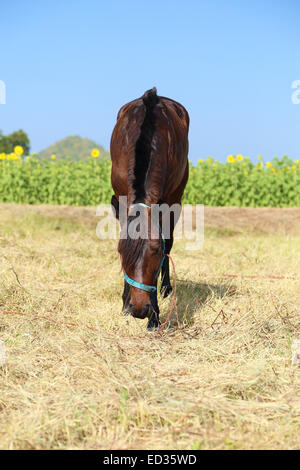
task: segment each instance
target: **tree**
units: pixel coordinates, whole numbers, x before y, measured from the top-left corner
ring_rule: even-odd
[[[0,153],[10,153],[10,144],[6,135],[5,137],[0,129],[0,131]]]
[[[30,151],[30,141],[27,134],[22,130],[21,130],[13,132],[11,135],[4,136],[2,132],[0,130],[0,153],[4,152],[5,153],[12,153],[17,145],[22,146],[25,155],[29,155]]]
[[[27,134],[22,130],[19,130],[7,136],[8,139],[11,146],[11,152],[13,152],[14,148],[18,145],[23,147],[24,153],[25,155],[29,155],[30,151],[30,141]]]

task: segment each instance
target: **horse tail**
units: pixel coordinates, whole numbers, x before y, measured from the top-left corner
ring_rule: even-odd
[[[153,142],[152,142],[155,129],[155,118],[154,109],[159,100],[156,89],[155,87],[150,90],[146,91],[142,97],[141,97],[145,107],[144,119],[141,126],[139,138],[137,139],[135,147],[135,154],[134,177],[133,186],[135,193],[135,200],[142,201],[145,197],[145,181],[151,155]]]
[[[158,100],[157,91],[156,87],[153,87],[153,88],[145,92],[142,98],[144,105],[145,103],[146,109],[151,109],[157,104]]]

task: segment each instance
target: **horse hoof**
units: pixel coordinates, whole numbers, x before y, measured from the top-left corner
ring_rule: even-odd
[[[153,317],[154,318],[150,318],[148,322],[147,329],[149,331],[154,331],[158,329],[160,325],[159,319],[158,321],[157,318]]]
[[[173,289],[171,285],[166,285],[168,286],[162,286],[160,291],[163,296],[163,298],[169,297],[168,296],[172,291]]]
[[[147,329],[147,331],[152,332],[154,332],[158,330],[159,329],[159,325],[155,326],[149,326],[148,324]]]

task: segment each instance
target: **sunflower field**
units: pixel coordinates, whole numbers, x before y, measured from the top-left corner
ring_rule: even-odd
[[[258,156],[259,162],[255,165],[248,157],[229,155],[225,164],[221,163],[210,158],[204,161],[200,160],[195,166],[191,165],[189,180],[184,196],[184,203],[195,204],[203,204],[213,206],[265,207],[295,207],[300,206],[300,163],[298,159],[294,161],[286,156],[280,159],[276,157],[271,161],[264,162],[262,156]]]
[[[36,204],[58,204],[80,206],[95,206],[101,203],[110,203],[112,192],[110,181],[111,162],[101,157],[98,149],[93,149],[90,156],[87,160],[75,161],[68,159],[57,159],[55,154],[49,159],[40,159],[34,156],[24,156],[22,147],[17,146],[11,154],[0,154],[0,202]],[[300,164],[298,160],[293,161],[286,156],[280,159],[276,158],[268,162],[264,162],[262,157],[258,156],[259,162],[255,164],[247,157],[240,155],[229,155],[225,164],[210,158],[206,160],[200,159],[196,165],[190,164],[190,176],[184,195],[183,203],[190,204],[203,204],[213,206],[290,207],[300,206]]]

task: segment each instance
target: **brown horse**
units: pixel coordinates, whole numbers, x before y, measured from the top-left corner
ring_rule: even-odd
[[[138,318],[149,318],[148,329],[156,328],[159,324],[159,311],[157,299],[157,276],[161,268],[162,283],[161,290],[165,297],[171,292],[169,273],[169,259],[166,255],[170,253],[173,243],[173,233],[178,217],[171,217],[169,233],[165,237],[160,228],[161,218],[150,228],[153,215],[151,208],[155,205],[167,204],[170,208],[173,204],[180,204],[188,178],[189,171],[188,156],[188,141],[189,115],[182,105],[171,99],[158,96],[155,87],[145,93],[142,97],[128,103],[121,108],[117,117],[117,122],[112,134],[110,147],[112,163],[111,181],[114,192],[111,203],[115,211],[116,217],[120,218],[121,228],[125,234],[120,238],[118,248],[124,273],[123,310]],[[149,227],[146,231],[147,236],[131,237],[129,228],[137,219],[139,215],[140,224]],[[124,221],[119,216],[121,208],[126,215]],[[122,196],[127,196],[126,207],[122,205]]]

